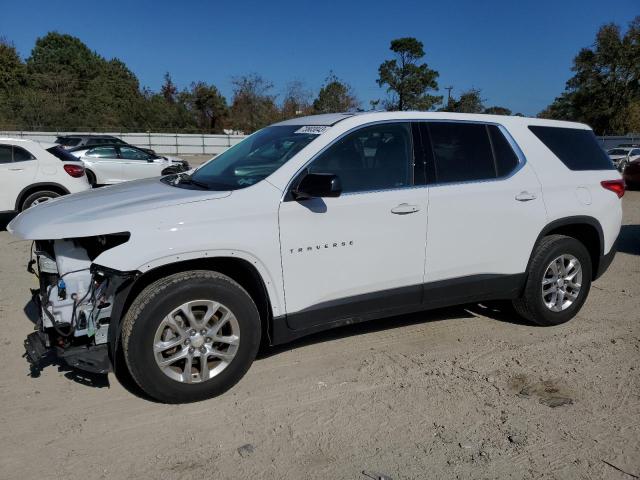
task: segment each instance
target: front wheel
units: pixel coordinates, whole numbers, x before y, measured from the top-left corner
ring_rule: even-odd
[[[522,297],[513,301],[514,308],[524,318],[539,325],[546,326],[562,324],[573,318],[578,312],[584,303],[590,290],[592,274],[592,265],[589,253],[583,244],[574,238],[562,235],[550,235],[541,240],[534,253],[528,269],[526,282]]]
[[[144,289],[133,302],[122,323],[122,345],[127,366],[138,385],[151,397],[166,403],[178,403],[191,402],[213,397],[225,392],[239,381],[253,362],[259,348],[261,331],[259,314],[253,300],[243,288],[229,277],[213,271],[189,271],[175,274],[155,282]]]

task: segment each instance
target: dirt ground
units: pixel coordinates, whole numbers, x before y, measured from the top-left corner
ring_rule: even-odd
[[[113,376],[87,376],[52,364],[33,377],[23,357],[22,341],[33,327],[23,311],[36,281],[24,270],[29,243],[15,241],[5,232],[0,232],[0,477],[4,479],[60,478],[71,479],[175,479],[244,478],[275,479],[364,479],[384,475],[392,479],[480,478],[547,479],[633,479],[640,475],[640,192],[628,192],[624,199],[625,214],[619,253],[608,273],[595,283],[589,298],[577,319],[556,328],[540,328],[519,323],[512,313],[474,305],[400,317],[333,330],[280,348],[264,350],[244,379],[228,393],[213,400],[187,405],[160,405],[136,395],[135,389]]]

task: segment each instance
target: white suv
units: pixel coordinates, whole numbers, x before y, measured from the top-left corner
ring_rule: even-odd
[[[19,238],[36,240],[31,265],[38,265],[40,284],[41,329],[26,340],[27,353],[33,361],[54,344],[69,364],[92,371],[108,371],[120,357],[141,388],[151,396],[165,402],[195,401],[222,393],[236,383],[249,368],[261,343],[278,344],[331,327],[442,306],[498,299],[512,300],[519,315],[539,325],[556,325],[575,317],[586,299],[591,283],[610,265],[621,222],[622,179],[587,125],[527,118],[443,113],[378,112],[359,114],[331,114],[287,120],[259,131],[192,173],[138,181],[73,196],[19,215],[7,228]]]
[[[32,206],[66,194],[88,190],[90,186],[85,175],[83,164],[61,147],[54,144],[43,144],[29,140],[6,138],[0,138],[0,212],[11,211],[22,211]]]

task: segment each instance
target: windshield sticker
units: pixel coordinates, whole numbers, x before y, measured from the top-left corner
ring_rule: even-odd
[[[294,133],[301,134],[312,134],[319,135],[323,133],[328,129],[331,128],[328,126],[304,126],[299,129],[294,132]]]

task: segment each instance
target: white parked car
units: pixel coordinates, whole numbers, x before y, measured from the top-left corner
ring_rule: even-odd
[[[640,159],[640,148],[636,147],[616,147],[618,148],[611,149],[607,151],[609,156],[618,170],[622,172],[630,162]]]
[[[195,401],[220,394],[239,381],[250,366],[261,342],[274,345],[335,326],[436,307],[497,299],[511,299],[519,315],[538,325],[558,325],[576,316],[586,299],[592,283],[612,262],[621,221],[624,184],[589,127],[582,124],[518,117],[422,112],[373,112],[360,114],[335,114],[296,118],[260,130],[194,172],[134,182],[77,195],[21,214],[7,228],[17,238],[36,240],[33,263],[39,267],[41,321],[38,330],[27,339],[27,354],[33,360],[55,345],[70,365],[93,371],[108,371],[120,353],[133,377],[148,395],[165,402]]]
[[[0,138],[0,212],[11,211],[22,211],[32,206],[66,194],[88,190],[90,186],[87,180],[82,163],[59,146],[54,144],[40,143],[29,140],[10,138]]]
[[[153,177],[186,171],[190,168],[186,161],[176,157],[166,157],[155,154],[131,145],[111,144],[112,145],[85,146],[73,148],[69,152],[83,161],[87,171],[87,176],[92,185],[108,185],[138,179]]]

